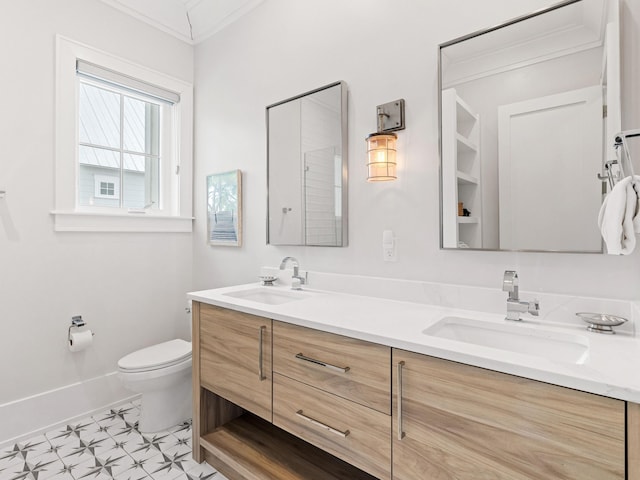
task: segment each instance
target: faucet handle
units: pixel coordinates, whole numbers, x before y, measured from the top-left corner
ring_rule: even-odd
[[[535,300],[529,302],[528,309],[528,313],[535,316],[539,316],[540,310],[540,305],[539,300],[535,299]]]
[[[506,270],[504,273],[503,281],[503,285],[502,290],[508,292],[513,292],[518,285],[518,276],[516,271]]]

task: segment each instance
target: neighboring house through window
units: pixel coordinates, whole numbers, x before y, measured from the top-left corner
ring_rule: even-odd
[[[192,111],[192,87],[188,84],[58,36],[57,41],[57,66],[56,111],[58,147],[56,153],[56,230],[129,231],[191,231]]]
[[[94,189],[92,198],[94,203],[96,199],[102,199],[109,200],[113,203],[104,203],[104,205],[111,206],[118,206],[120,197],[120,176],[115,176],[99,175],[92,175]],[[81,174],[80,178],[81,184],[87,176]]]

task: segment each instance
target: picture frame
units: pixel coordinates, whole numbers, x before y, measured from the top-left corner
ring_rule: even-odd
[[[242,245],[242,173],[239,169],[221,173],[213,174],[206,176],[207,194],[207,243],[212,246],[234,246],[238,247]]]

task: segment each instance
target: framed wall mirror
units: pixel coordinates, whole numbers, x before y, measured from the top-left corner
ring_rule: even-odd
[[[604,167],[606,161],[615,159],[614,137],[621,129],[620,94],[620,44],[618,0],[571,0],[440,45],[441,248],[454,249],[602,253],[603,245],[597,223],[598,214],[607,186]]]
[[[267,216],[267,244],[276,245],[347,246],[347,88],[345,82],[337,82],[266,107],[267,127],[267,185],[268,189]]]

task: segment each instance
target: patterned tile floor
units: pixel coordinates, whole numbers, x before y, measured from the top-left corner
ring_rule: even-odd
[[[0,451],[0,480],[228,480],[206,463],[198,464],[191,458],[191,422],[185,422],[166,431],[144,436],[138,432],[139,403],[134,402],[104,412],[35,437]]]

